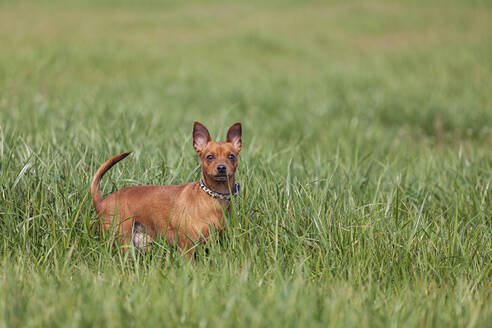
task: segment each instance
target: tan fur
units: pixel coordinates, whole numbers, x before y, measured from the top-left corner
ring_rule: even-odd
[[[99,185],[102,177],[110,168],[130,153],[123,153],[112,158],[102,165],[96,173],[91,186],[91,193],[97,214],[101,219],[101,229],[109,229],[113,224],[113,219],[117,223],[121,241],[127,245],[133,242],[136,247],[143,248],[148,244],[147,238],[154,238],[158,236],[166,237],[169,242],[178,246],[192,258],[193,248],[197,243],[205,241],[209,237],[211,227],[221,232],[225,227],[225,223],[223,213],[230,210],[229,201],[215,199],[204,192],[200,187],[199,182],[193,182],[179,185],[159,186],[139,186],[124,188],[102,198]],[[202,179],[209,188],[219,193],[229,193],[235,186],[235,173],[237,166],[237,157],[242,147],[241,132],[241,124],[237,123],[231,126],[228,132],[226,142],[213,142],[207,129],[200,122],[195,122],[193,132],[193,145],[198,154],[202,168]],[[219,176],[218,165],[225,165],[227,176]],[[234,161],[227,157],[233,155]],[[207,157],[213,155],[213,160]]]

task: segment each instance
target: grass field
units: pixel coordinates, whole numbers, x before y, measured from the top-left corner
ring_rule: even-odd
[[[487,1],[326,1],[180,2],[138,1],[0,1],[0,327],[153,327],[157,326],[226,327],[484,327],[492,321],[492,4]],[[111,170],[102,183],[104,194],[130,185],[182,183],[199,179],[199,165],[190,139],[193,120],[201,120],[219,140],[233,122],[242,121],[244,136],[238,178],[243,190],[234,203],[226,234],[210,241],[208,254],[199,248],[199,260],[192,266],[163,240],[157,241],[149,254],[122,253],[109,235],[98,234],[88,187],[97,167],[112,155],[133,149],[134,153]]]

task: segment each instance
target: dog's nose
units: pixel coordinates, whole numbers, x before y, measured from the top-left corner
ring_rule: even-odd
[[[227,168],[226,167],[225,165],[221,164],[217,166],[217,170],[219,174],[226,173]]]

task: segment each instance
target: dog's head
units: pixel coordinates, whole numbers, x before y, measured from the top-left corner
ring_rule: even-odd
[[[220,182],[227,181],[230,177],[234,176],[237,167],[238,155],[242,147],[242,130],[240,122],[233,124],[229,129],[227,133],[227,137],[225,142],[213,142],[205,125],[195,121],[193,131],[193,146],[195,150],[199,155],[203,173],[213,180]]]

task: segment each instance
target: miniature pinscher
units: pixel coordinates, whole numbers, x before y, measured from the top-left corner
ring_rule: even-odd
[[[230,212],[230,198],[239,192],[239,185],[235,181],[235,174],[238,163],[238,155],[242,147],[242,130],[241,123],[235,123],[229,128],[225,142],[214,142],[205,126],[198,122],[194,122],[193,133],[193,147],[198,154],[202,170],[200,181],[178,185],[158,186],[135,186],[118,190],[103,198],[100,189],[100,181],[104,174],[114,165],[130,154],[128,152],[112,157],[97,170],[91,185],[91,194],[97,215],[100,219],[100,229],[108,230],[116,222],[120,241],[125,245],[132,245],[141,250],[148,246],[151,238],[154,239],[158,236],[165,237],[170,243],[179,247],[182,252],[188,254],[193,260],[194,246],[207,240],[210,234],[210,228],[220,231],[225,228],[224,213]]]

